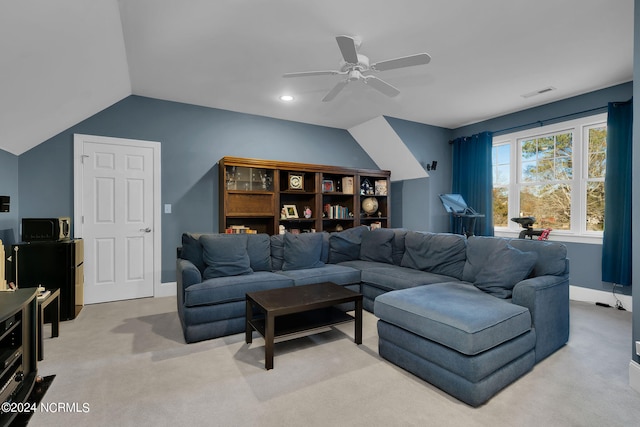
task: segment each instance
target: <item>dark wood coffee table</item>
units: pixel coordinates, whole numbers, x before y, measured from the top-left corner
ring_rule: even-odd
[[[356,344],[362,344],[362,294],[350,290],[330,282],[318,283],[320,284],[305,285],[254,292],[246,294],[246,343],[251,344],[253,329],[265,338],[265,369],[273,369],[274,338],[355,320],[355,336],[354,340]],[[355,312],[353,316],[335,307],[336,305],[355,301]],[[254,317],[254,309],[261,314]]]

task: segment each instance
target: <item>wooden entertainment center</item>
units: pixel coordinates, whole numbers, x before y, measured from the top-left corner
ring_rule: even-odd
[[[358,169],[301,163],[230,157],[225,157],[219,160],[219,232],[254,232],[272,234],[278,234],[281,226],[289,232],[334,231],[364,225],[375,227],[390,227],[390,172],[382,170]]]

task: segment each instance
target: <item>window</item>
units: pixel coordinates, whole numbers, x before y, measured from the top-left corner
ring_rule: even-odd
[[[575,120],[495,137],[493,143],[493,194],[494,226],[497,232],[519,230],[520,226],[509,218],[531,216],[536,218],[535,228],[552,228],[555,235],[560,234],[601,238],[604,225],[604,176],[606,168],[606,113]]]

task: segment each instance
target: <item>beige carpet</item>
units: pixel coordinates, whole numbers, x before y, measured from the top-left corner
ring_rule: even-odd
[[[353,324],[345,324],[327,332],[276,344],[274,370],[265,371],[263,340],[255,336],[252,345],[245,345],[243,334],[188,345],[184,344],[173,297],[135,300],[86,306],[77,319],[61,323],[60,338],[50,338],[45,327],[44,359],[39,365],[40,375],[57,375],[42,402],[64,403],[72,412],[36,413],[29,426],[329,426],[606,426],[637,426],[640,419],[640,394],[628,386],[628,366],[631,356],[631,314],[610,308],[601,308],[591,304],[571,302],[571,335],[569,344],[539,364],[529,373],[477,409],[471,408],[379,357],[377,351],[376,317],[365,311],[362,346],[353,344]]]

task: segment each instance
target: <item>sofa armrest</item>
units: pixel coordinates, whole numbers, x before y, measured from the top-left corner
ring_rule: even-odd
[[[183,293],[185,289],[192,285],[202,282],[202,276],[200,272],[196,266],[191,262],[185,259],[177,258],[176,268],[177,282],[178,292]]]
[[[512,303],[529,308],[536,335],[536,362],[545,358],[567,342],[569,335],[569,282],[568,275],[560,276],[545,275],[524,280],[515,285],[513,290]]]

